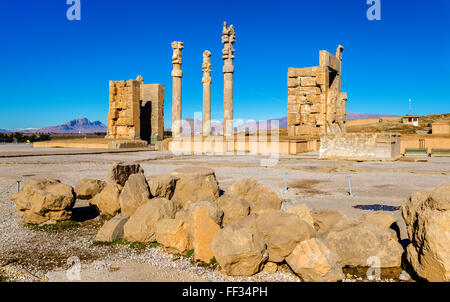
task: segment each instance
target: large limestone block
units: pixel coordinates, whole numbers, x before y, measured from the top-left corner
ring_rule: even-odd
[[[12,200],[16,205],[20,215],[26,223],[35,223],[52,222],[70,219],[71,215],[71,211],[76,199],[76,196],[74,190],[71,186],[63,184],[58,180],[52,179],[35,179],[26,182],[20,191],[12,196]]]
[[[122,215],[129,216],[133,215],[136,209],[150,198],[154,197],[151,196],[147,182],[143,174],[133,174],[129,176],[119,197],[119,201]]]
[[[115,163],[110,167],[108,175],[108,181],[111,182],[121,184],[119,185],[124,186],[130,175],[135,174],[144,174],[143,170],[139,164],[129,163]],[[118,128],[118,130],[120,129],[122,128]]]
[[[129,217],[125,216],[119,214],[112,218],[106,222],[104,224],[99,230],[96,236],[95,241],[104,242],[111,242],[118,239],[122,238],[124,233],[124,226],[127,221],[128,221]]]
[[[327,246],[340,257],[341,266],[364,267],[372,265],[368,261],[370,257],[374,256],[379,258],[380,262],[380,267],[400,267],[403,249],[398,240],[396,232],[381,225],[366,223],[362,223],[355,225],[336,229],[332,229],[324,233],[319,233],[319,237],[324,240]]]
[[[268,209],[280,210],[282,201],[279,195],[273,192],[269,189],[265,187],[258,183],[255,179],[251,178],[245,178],[238,182],[231,185],[226,192],[226,194],[234,195],[246,200],[251,203],[251,213],[261,213]]]
[[[170,251],[182,254],[186,254],[188,251],[193,249],[192,240],[191,240],[189,223],[180,218],[171,219],[165,218],[167,219],[162,219],[155,223],[155,235],[156,241],[162,245]]]
[[[256,215],[250,215],[250,216],[234,221],[216,233],[210,245],[217,262],[227,275],[238,276],[250,276],[259,272],[262,268],[264,263],[268,258],[267,246],[262,238],[256,230]]]
[[[450,184],[446,184],[433,190],[414,193],[403,202],[402,207],[402,215],[407,226],[408,234],[411,243],[407,248],[407,259],[411,264],[418,276],[432,282],[450,282]]]
[[[195,259],[208,263],[210,262],[214,256],[214,254],[210,247],[210,244],[213,238],[220,229],[220,226],[213,221],[210,217],[207,207],[196,207],[193,211],[191,215],[191,226],[194,254]]]
[[[222,209],[223,213],[223,218],[222,225],[225,226],[231,222],[244,217],[248,216],[250,213],[250,208],[251,204],[247,200],[243,199],[238,196],[236,196],[229,194],[225,194],[218,198],[217,202],[218,206]]]
[[[256,222],[257,229],[264,241],[267,245],[269,254],[269,261],[276,262],[282,262],[293,250],[300,242],[315,237],[316,232],[312,226],[299,218],[296,214],[286,213],[287,212],[273,210],[260,215],[257,217]]]
[[[107,183],[103,190],[93,198],[90,202],[99,212],[99,213],[107,215],[114,216],[120,211],[120,205],[119,198],[122,188],[119,184],[113,183]]]
[[[393,215],[380,212],[372,212],[374,213],[369,213],[364,215],[360,217],[359,222],[362,223],[368,223],[377,224],[383,226],[387,228],[395,228],[397,220],[395,219]]]
[[[331,251],[320,239],[313,238],[308,240],[303,241],[297,245],[293,251],[286,259],[286,261],[293,271],[301,277],[305,282],[334,282],[342,280],[343,274],[342,268],[340,264],[338,255]]]
[[[153,198],[137,208],[124,227],[124,239],[125,239],[131,242],[137,242],[148,243],[153,242],[156,240],[154,227],[156,222],[162,219],[167,218],[173,219],[180,206],[176,201],[162,198]]]
[[[335,229],[346,227],[353,224],[351,222],[346,220],[342,214],[335,210],[325,209],[315,210],[311,211],[311,215],[313,219],[315,229],[320,232],[326,232],[332,229],[337,230]]]
[[[299,204],[290,207],[285,210],[288,213],[296,214],[299,218],[311,225],[313,228],[314,226],[314,221],[308,208],[305,204]]]
[[[175,170],[170,174],[177,179],[175,190],[172,199],[173,199],[179,202],[184,206],[188,201],[195,202],[206,200],[212,201],[219,197],[220,189],[214,172],[212,169],[203,167],[183,167]]]
[[[105,187],[106,183],[106,182],[100,180],[84,178],[79,181],[75,187],[75,191],[77,198],[82,199],[88,200],[91,199],[100,192]]]
[[[176,184],[176,178],[170,175],[160,175],[156,176],[152,176],[148,178],[147,179],[147,180],[152,196],[156,197],[160,197],[168,199],[171,199],[174,193]]]
[[[194,202],[189,201],[185,204],[184,209],[191,212],[192,214],[198,208],[206,208],[208,213],[210,217],[216,224],[221,225],[224,214],[223,210],[215,203],[210,201],[205,200],[197,202],[193,203]]]

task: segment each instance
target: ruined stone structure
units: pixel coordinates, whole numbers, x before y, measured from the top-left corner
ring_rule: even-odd
[[[173,69],[171,74],[173,82],[172,103],[172,136],[177,137],[181,135],[181,125],[182,121],[181,108],[181,79],[183,75],[181,68],[182,62],[182,58],[181,51],[184,47],[183,42],[175,41],[171,43],[173,51],[172,59]]]
[[[203,136],[209,136],[211,133],[211,85],[212,81],[211,74],[211,51],[205,50],[203,54],[203,62],[202,66],[203,76],[202,80],[203,88],[203,111],[202,132]]]
[[[311,135],[318,135],[328,133],[340,133],[345,132],[347,94],[341,92],[342,54],[344,47],[339,45],[335,56],[326,51],[320,51],[319,56],[320,66],[306,68],[288,68],[288,136]]]
[[[229,136],[233,135],[234,131],[233,120],[233,77],[234,69],[233,62],[234,56],[233,54],[235,50],[232,45],[235,43],[235,35],[234,28],[233,24],[228,27],[226,22],[224,22],[223,28],[222,43],[225,45],[222,51],[223,55],[222,58],[224,61],[223,71],[224,75],[224,120],[223,133],[225,136]]]
[[[143,140],[149,142],[154,140],[163,138],[164,125],[163,114],[164,92],[164,85],[160,84],[145,84],[142,77],[138,76],[136,80],[120,81],[110,81],[109,84],[110,93],[109,110],[107,118],[107,139],[128,140]]]

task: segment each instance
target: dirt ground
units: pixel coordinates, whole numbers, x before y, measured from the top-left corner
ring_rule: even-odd
[[[146,176],[168,173],[182,166],[207,166],[214,169],[221,188],[224,192],[233,183],[245,177],[252,177],[279,194],[284,201],[283,208],[300,203],[306,204],[311,209],[336,209],[349,219],[355,220],[369,211],[358,209],[353,206],[378,204],[398,207],[411,192],[432,188],[450,182],[450,158],[439,157],[405,161],[386,162],[372,161],[364,162],[318,160],[318,153],[309,153],[296,156],[281,156],[272,160],[271,166],[267,166],[266,157],[254,155],[174,155],[169,152],[148,151],[117,153],[62,155],[49,154],[55,149],[34,149],[29,145],[0,145],[0,266],[8,269],[0,269],[0,277],[13,281],[33,281],[31,277],[48,280],[67,280],[66,270],[74,265],[68,258],[75,256],[80,259],[82,281],[299,281],[292,273],[282,271],[271,275],[263,273],[247,278],[227,277],[216,268],[207,268],[193,264],[188,259],[168,254],[159,247],[133,248],[121,245],[101,246],[92,243],[96,232],[103,222],[101,218],[90,212],[87,202],[76,202],[79,220],[59,229],[35,229],[22,225],[10,197],[16,192],[17,180],[25,181],[39,177],[50,177],[60,179],[63,183],[74,185],[82,178],[86,177],[106,180],[109,165],[117,161],[141,163]],[[398,221],[402,239],[407,240],[404,223],[399,209],[391,212]],[[353,197],[348,196],[350,179]],[[30,154],[34,155],[17,157],[13,154]]]

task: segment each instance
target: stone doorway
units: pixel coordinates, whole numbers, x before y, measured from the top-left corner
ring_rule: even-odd
[[[144,140],[150,143],[151,139],[151,123],[152,109],[152,105],[150,101],[145,102],[141,101],[140,102],[140,136],[141,140]]]

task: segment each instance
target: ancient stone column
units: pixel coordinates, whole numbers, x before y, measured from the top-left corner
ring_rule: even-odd
[[[173,68],[171,75],[173,80],[172,105],[172,137],[177,137],[181,135],[181,87],[182,69],[181,71],[182,59],[181,51],[184,47],[183,42],[175,41],[171,43],[173,50],[173,54],[172,58]]]
[[[211,51],[205,50],[203,54],[203,62],[202,66],[203,76],[202,80],[203,86],[203,111],[202,132],[202,136],[207,136],[211,135],[211,85],[212,81],[211,74]]]
[[[224,75],[224,128],[223,132],[225,136],[229,136],[233,135],[234,131],[233,120],[233,78],[234,68],[233,64],[234,54],[233,44],[235,41],[235,34],[233,25],[227,26],[226,22],[224,22],[223,29],[222,42],[224,45],[222,58],[224,61],[223,71]]]

